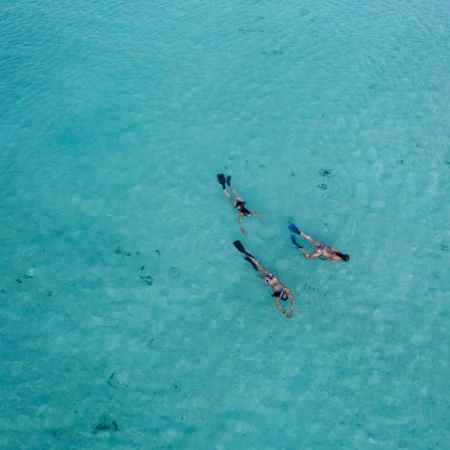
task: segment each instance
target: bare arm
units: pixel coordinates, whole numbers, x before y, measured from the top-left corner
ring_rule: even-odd
[[[290,310],[289,314],[286,314],[287,319],[288,318],[292,318],[294,315],[294,307],[295,299],[294,297],[290,292],[288,296],[289,297],[291,301]]]
[[[275,302],[278,309],[282,314],[286,315],[286,311],[285,310],[280,304],[279,298],[277,297],[275,297]]]
[[[255,210],[251,210],[251,213],[256,215],[261,221],[261,222],[265,222],[265,219],[263,215],[259,212]]]
[[[245,214],[244,213],[240,213],[238,220],[238,223],[240,228],[242,232],[245,236],[248,234],[246,230],[245,229],[242,224],[242,220],[245,216]]]
[[[280,301],[278,297],[275,297],[275,302],[277,307],[280,311],[284,315],[288,318],[292,318],[294,314],[294,304],[295,300],[292,294],[290,293],[289,292],[288,297],[291,301],[290,308],[290,312],[286,314],[286,310],[281,306]]]

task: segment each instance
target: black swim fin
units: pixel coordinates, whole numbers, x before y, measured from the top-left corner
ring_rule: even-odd
[[[231,184],[231,177],[229,174],[226,178],[226,182],[229,187]]]
[[[242,243],[238,240],[237,240],[233,242],[233,244],[237,249],[237,250],[246,255],[250,257],[254,257],[251,254],[246,251]]]
[[[223,174],[219,174],[217,175],[217,179],[219,183],[219,185],[220,183],[222,187],[225,191],[225,181],[226,183],[225,175]]]

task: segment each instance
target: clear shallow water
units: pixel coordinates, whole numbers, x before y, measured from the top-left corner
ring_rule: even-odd
[[[149,448],[153,449],[448,448],[449,363],[449,208],[447,197],[450,166],[449,139],[449,12],[444,2],[383,4],[311,2],[236,2],[218,6],[203,2],[150,3],[135,1],[124,4],[107,2],[7,3],[2,9],[0,96],[1,100],[1,313],[2,406],[0,421],[2,448]],[[230,243],[237,238],[292,289],[297,299],[295,317],[290,322],[277,311],[266,288]],[[347,265],[305,261],[290,243],[286,225],[291,220],[311,235],[351,254]],[[218,172],[229,173],[251,207],[265,213],[266,224],[247,220],[248,238],[240,236],[235,213],[223,196],[215,179]]]

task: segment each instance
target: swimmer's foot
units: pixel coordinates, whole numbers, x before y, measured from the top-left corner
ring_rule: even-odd
[[[217,179],[219,183],[219,185],[220,183],[222,187],[225,191],[225,180],[226,182],[224,174],[219,174],[217,175]]]
[[[231,177],[229,174],[226,178],[227,185],[230,186],[231,184]]]

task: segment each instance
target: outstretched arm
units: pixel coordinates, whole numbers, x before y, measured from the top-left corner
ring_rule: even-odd
[[[247,232],[243,226],[242,224],[242,220],[245,216],[245,214],[244,213],[240,213],[238,219],[238,223],[241,230],[244,235],[247,236],[248,233]]]
[[[275,297],[275,302],[278,309],[282,314],[286,315],[286,311],[285,310],[280,304],[279,298],[277,297]]]
[[[291,301],[290,310],[289,314],[286,314],[287,319],[288,318],[292,318],[294,315],[294,307],[295,299],[294,297],[290,292],[288,296],[289,297]]]
[[[255,210],[253,210],[249,211],[253,214],[254,214],[262,221],[260,222],[265,222],[265,219],[263,215],[259,212]]]

